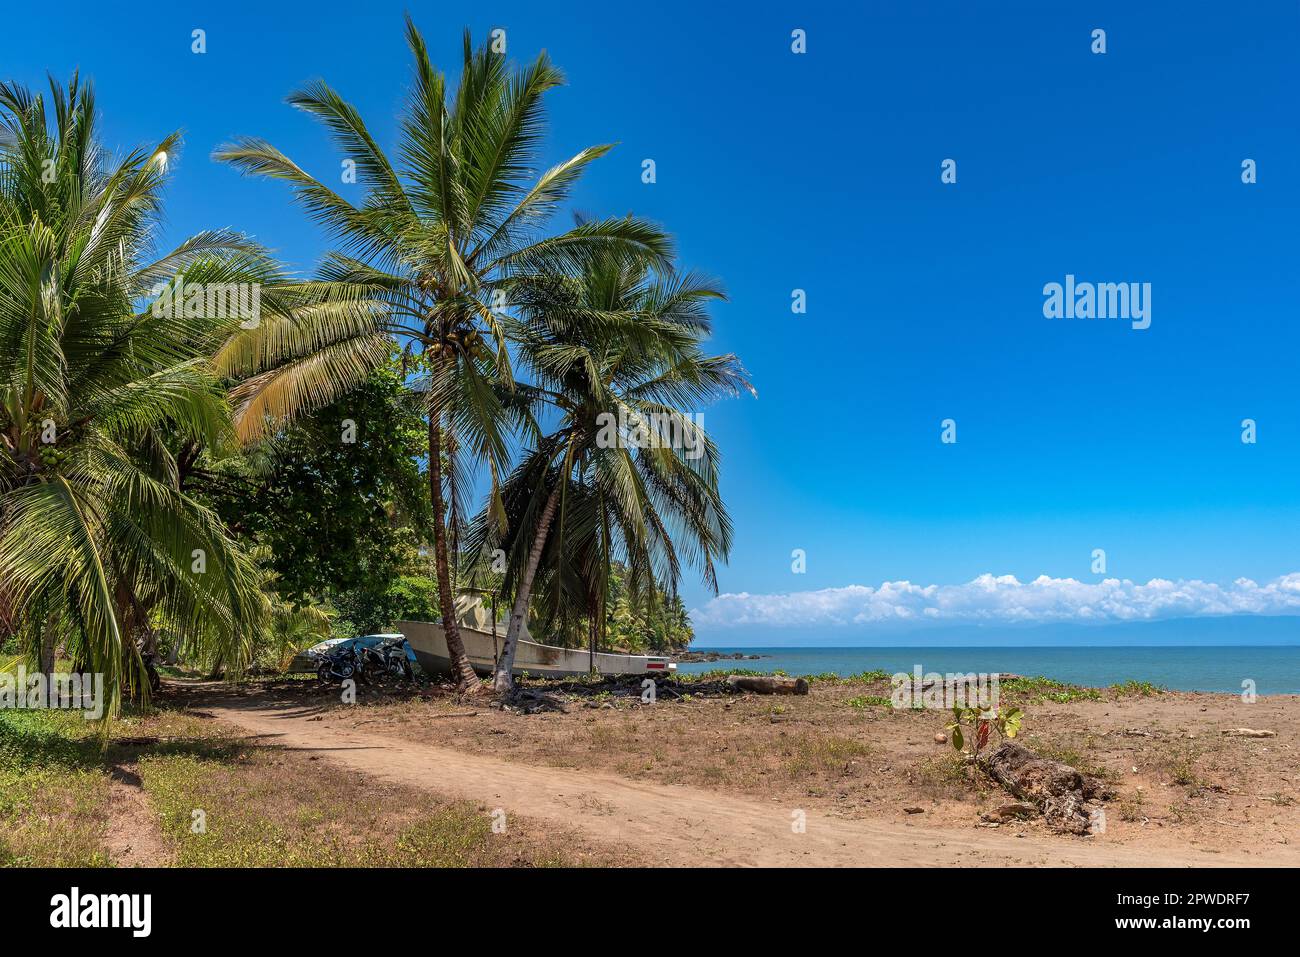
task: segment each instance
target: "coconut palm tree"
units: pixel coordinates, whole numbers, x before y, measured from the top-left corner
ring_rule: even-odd
[[[632,589],[658,581],[675,590],[685,560],[699,567],[706,583],[716,590],[715,560],[724,559],[730,549],[731,525],[718,490],[718,451],[693,413],[720,397],[753,390],[735,355],[706,356],[699,345],[710,329],[707,304],[723,297],[717,284],[697,274],[654,270],[649,262],[596,254],[578,276],[528,281],[519,288],[520,318],[511,333],[536,380],[534,393],[552,408],[559,421],[511,476],[513,516],[510,572],[505,587],[514,589],[514,604],[494,677],[497,693],[509,692],[518,639],[528,616],[531,593],[552,528],[557,527],[553,597],[567,591],[589,606],[603,605],[611,561],[626,563]],[[480,518],[476,541],[490,539],[490,526]],[[604,607],[588,607],[591,622],[599,622]]]
[[[108,714],[116,713],[124,689],[148,690],[136,637],[149,635],[152,615],[211,647],[231,646],[258,623],[261,610],[253,561],[235,545],[216,515],[179,489],[175,449],[183,443],[219,444],[233,434],[228,406],[207,352],[240,332],[241,315],[212,316],[206,308],[161,308],[143,301],[184,274],[201,282],[258,282],[276,278],[265,252],[232,232],[201,233],[161,257],[154,250],[168,161],[177,155],[178,134],[115,161],[98,142],[93,90],[74,77],[67,89],[52,80],[49,100],[15,84],[0,84],[0,575],[7,605],[28,648],[39,647],[42,670],[50,670],[56,641],[61,640],[76,660],[105,676]]]
[[[298,408],[322,405],[359,383],[378,360],[385,339],[396,340],[406,351],[427,402],[429,472],[435,559],[443,626],[457,678],[465,688],[478,685],[457,629],[451,576],[456,548],[449,538],[460,526],[467,464],[485,464],[491,476],[491,501],[499,518],[498,475],[506,469],[509,415],[501,396],[514,386],[504,318],[521,277],[571,276],[585,257],[601,250],[610,256],[639,255],[663,262],[671,250],[662,231],[633,217],[586,222],[556,236],[543,233],[549,219],[586,167],[611,147],[593,146],[542,172],[537,164],[544,126],[543,97],[564,78],[544,54],[518,70],[487,45],[474,49],[466,31],[459,87],[453,92],[432,64],[422,36],[408,16],[405,33],[414,59],[414,79],[402,120],[396,162],[385,155],[354,108],[324,82],[315,82],[290,96],[289,103],[325,123],[343,153],[345,173],[355,173],[355,184],[328,187],[266,141],[244,138],[219,149],[215,155],[246,173],[283,180],[292,186],[296,200],[342,245],[324,259],[319,277],[333,306],[356,300],[369,306],[367,312],[331,312],[316,321],[302,315],[255,331],[221,355],[222,369],[246,380],[236,389],[241,429],[249,436]],[[358,202],[346,198],[352,188],[362,192]]]

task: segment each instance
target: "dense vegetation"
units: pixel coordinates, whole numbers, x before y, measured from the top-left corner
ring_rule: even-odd
[[[0,84],[0,643],[48,672],[60,654],[78,669],[105,673],[115,712],[123,694],[145,698],[154,656],[234,675],[326,636],[379,629],[404,616],[443,620],[459,682],[478,690],[450,611],[460,588],[488,584],[501,608],[514,610],[496,687],[504,691],[520,622],[553,639],[637,650],[683,648],[692,632],[676,587],[691,567],[716,590],[716,566],[730,550],[731,525],[718,490],[720,454],[695,415],[709,402],[750,389],[736,356],[707,354],[708,304],[723,297],[716,281],[676,267],[669,234],[629,214],[553,228],[572,185],[610,146],[592,146],[551,167],[542,163],[545,94],[564,79],[544,55],[521,67],[467,37],[456,88],[430,63],[422,35],[407,21],[414,73],[393,159],[380,148],[355,110],[323,81],[292,94],[289,103],[325,124],[356,178],[337,188],[314,179],[268,142],[245,136],[215,154],[246,174],[279,179],[335,245],[308,280],[294,278],[251,238],[222,229],[201,233],[162,253],[154,249],[180,135],[114,159],[100,141],[93,89],[77,78],[44,94]]]

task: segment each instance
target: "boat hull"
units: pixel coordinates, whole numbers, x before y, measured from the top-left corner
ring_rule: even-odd
[[[517,650],[512,673],[548,677],[570,677],[588,674],[592,663],[589,652],[579,649],[560,648],[522,639]],[[422,668],[430,674],[451,674],[451,665],[442,626],[434,623],[410,621],[398,621],[395,626],[406,638]],[[659,674],[675,672],[676,666],[667,657],[596,653],[594,664],[597,672],[604,675],[635,674]],[[472,667],[481,675],[491,674],[504,637],[461,625],[459,631]]]

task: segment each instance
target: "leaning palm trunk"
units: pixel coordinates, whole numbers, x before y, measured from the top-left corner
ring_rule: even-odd
[[[539,524],[517,592],[504,643],[498,659],[494,680],[495,691],[499,694],[509,693],[513,685],[512,671],[520,634],[527,617],[532,585],[536,575],[551,524],[558,506],[562,486],[558,482],[548,498],[539,520]]]
[[[39,665],[41,673],[52,676],[55,668],[57,633],[53,617],[47,619],[43,626],[40,648],[40,658]]]
[[[437,411],[430,414],[429,437],[429,477],[433,516],[435,560],[443,629],[454,679],[462,690],[473,689],[478,679],[465,650],[456,619],[451,582],[446,530],[444,525],[445,507],[443,496],[441,468],[441,432]]]

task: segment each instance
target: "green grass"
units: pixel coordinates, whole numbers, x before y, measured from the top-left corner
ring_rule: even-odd
[[[219,866],[565,866],[574,862],[561,842],[511,826],[506,834],[493,834],[490,813],[467,803],[448,801],[363,780],[338,768],[266,747],[252,747],[196,717],[165,709],[146,716],[127,714],[113,724],[107,742],[99,725],[70,712],[0,710],[0,866],[101,867],[114,864],[104,846],[109,824],[110,769],[122,763],[134,766],[176,866]],[[196,809],[205,812],[205,829],[194,829]],[[121,738],[158,738],[124,745]]]
[[[273,752],[240,749],[221,758],[199,755],[149,756],[138,763],[143,786],[161,815],[163,833],[177,848],[176,864],[185,867],[464,867],[506,863],[511,845],[509,839],[493,833],[490,815],[465,802],[441,804],[428,798],[416,802],[376,787],[360,787],[354,776],[320,763],[304,769],[300,761],[278,759]],[[527,855],[511,862],[537,867],[568,864],[562,855],[553,852]],[[196,827],[196,811],[202,811],[202,828]]]
[[[0,710],[0,866],[82,867],[107,865],[109,861],[101,846],[107,818],[108,785],[102,770],[100,740],[95,727],[74,712]]]
[[[1074,745],[1033,735],[1026,740],[1026,745],[1042,756],[1070,766],[1085,775],[1104,780],[1114,780],[1117,776],[1115,772],[1094,762],[1089,756],[1094,743],[1090,736],[1085,739],[1081,748]]]
[[[963,753],[950,749],[944,752],[925,759],[917,767],[917,784],[921,794],[929,798],[965,798],[970,790],[972,782],[971,770]]]
[[[1042,676],[1004,679],[999,681],[999,691],[1026,695],[1037,701],[1051,701],[1059,703],[1066,703],[1078,700],[1099,700],[1103,697],[1099,690],[1062,682]]]
[[[154,746],[136,763],[143,787],[159,816],[164,837],[175,849],[175,865],[187,867],[355,866],[364,867],[566,866],[572,863],[557,843],[527,841],[525,834],[493,834],[491,815],[467,802],[453,802],[359,778],[352,772],[272,748],[250,746],[240,739],[226,737],[205,726],[206,738]],[[203,828],[196,827],[196,811],[202,811]]]
[[[771,671],[765,671],[743,668],[734,669],[714,669],[698,673],[684,674],[679,673],[675,675],[676,681],[684,683],[691,683],[711,681],[724,679],[730,675],[753,676],[781,676],[788,677],[787,673],[781,670]]]
[[[1110,690],[1118,696],[1135,696],[1148,697],[1164,693],[1166,689],[1148,682],[1131,679],[1110,686]]]
[[[828,737],[809,737],[797,739],[792,742],[792,750],[785,770],[793,779],[814,773],[840,771],[852,761],[870,754],[871,750],[868,745],[848,738],[832,736]]]
[[[846,676],[833,672],[829,672],[806,676],[810,683],[820,682],[835,683],[868,683],[891,680],[892,675],[884,670],[877,669]]]
[[[1198,767],[1199,751],[1191,745],[1174,745],[1163,753],[1160,760],[1160,765],[1173,783],[1188,788],[1193,792],[1205,784]]]
[[[768,671],[745,668],[731,668],[727,669],[714,669],[697,673],[675,675],[679,682],[696,682],[722,679],[730,675],[753,676],[773,676],[790,677],[789,673],[780,669]],[[851,683],[860,682],[867,683],[890,680],[892,674],[878,669],[847,676],[832,672],[826,672],[803,676],[810,684],[821,683]]]
[[[850,707],[861,709],[869,707],[891,707],[892,703],[890,698],[884,696],[872,695],[862,695],[849,698],[846,702]]]

